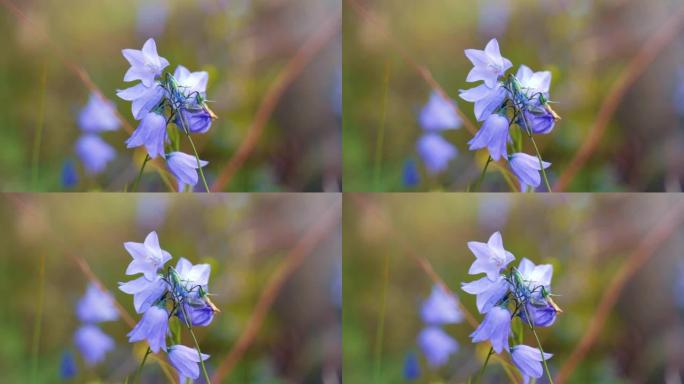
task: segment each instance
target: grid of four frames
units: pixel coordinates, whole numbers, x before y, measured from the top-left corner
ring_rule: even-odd
[[[0,60],[2,149],[0,287],[7,302],[0,314],[0,382],[24,383],[681,383],[684,379],[684,195],[684,9],[680,0],[562,1],[532,0],[98,0],[0,0],[0,24],[5,46]]]

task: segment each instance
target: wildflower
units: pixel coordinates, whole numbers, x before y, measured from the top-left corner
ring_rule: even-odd
[[[126,59],[132,65],[125,75],[124,81],[129,82],[139,80],[147,87],[152,87],[156,78],[161,76],[163,69],[167,67],[169,63],[165,58],[158,56],[157,49],[154,39],[148,39],[141,50],[126,49],[122,50],[123,55]]]
[[[104,99],[95,93],[92,93],[87,104],[80,112],[78,116],[78,123],[82,131],[89,133],[94,133],[106,131],[113,131],[118,129],[120,125],[120,122],[116,114],[116,109],[114,105],[111,101]]]
[[[100,330],[97,326],[90,324],[82,325],[75,333],[74,338],[74,343],[79,350],[83,358],[88,366],[92,366],[102,361],[107,353],[114,348],[114,342],[112,338]]]
[[[449,295],[443,288],[438,285],[435,285],[429,298],[423,302],[421,309],[421,316],[423,321],[429,325],[437,325],[458,323],[463,320],[463,315],[459,307],[459,304],[455,296]]]
[[[64,351],[61,356],[60,365],[60,379],[64,380],[68,380],[76,376],[77,372],[77,368],[73,353],[68,351]]]
[[[171,255],[160,248],[157,234],[153,230],[145,239],[144,243],[126,242],[124,245],[125,248],[133,258],[126,271],[127,276],[139,273],[143,273],[145,278],[150,281],[154,281],[158,271],[167,261],[171,259]]]
[[[511,320],[511,314],[508,309],[500,306],[495,306],[488,311],[483,321],[478,327],[470,336],[473,342],[480,342],[489,340],[495,353],[500,353],[505,349],[509,349],[508,337],[509,339]]]
[[[540,304],[536,304],[529,302],[525,305],[525,309],[519,312],[520,317],[525,324],[529,324],[528,313],[532,324],[536,327],[549,327],[554,323],[557,315],[557,310],[551,305],[546,302]]]
[[[476,119],[480,122],[485,121],[488,117],[501,108],[508,95],[507,91],[501,84],[497,84],[492,88],[488,87],[484,84],[483,84],[467,90],[461,90],[459,96],[464,100],[474,103],[474,112]]]
[[[190,110],[183,108],[180,115],[179,119],[183,119],[182,121],[178,121],[178,125],[182,127],[186,127],[189,133],[203,133],[207,132],[210,128],[212,124],[213,120],[212,116],[207,111],[203,109],[195,110]]]
[[[491,114],[485,121],[482,127],[473,138],[468,142],[470,150],[475,150],[483,148],[487,148],[493,160],[497,161],[503,157],[507,157],[507,151],[506,147],[509,139],[509,123],[507,117],[497,114]]]
[[[198,183],[198,175],[196,170],[198,169],[197,159],[195,157],[179,152],[173,152],[166,156],[168,166],[170,171],[178,179],[178,190],[183,191],[186,185],[193,187]],[[200,165],[203,167],[207,165],[207,161],[200,160]]]
[[[113,298],[109,292],[105,292],[95,285],[91,283],[88,287],[85,295],[81,298],[77,304],[76,313],[80,321],[88,323],[95,323],[108,321],[112,321],[118,319],[118,313],[115,307]]]
[[[198,304],[190,304],[187,302],[183,304],[183,309],[176,312],[177,315],[180,321],[184,323],[186,322],[185,317],[186,313],[188,317],[192,326],[205,326],[209,325],[212,321],[215,313],[214,309],[206,303],[202,302]]]
[[[134,295],[134,307],[137,313],[143,313],[159,300],[167,290],[168,286],[164,279],[157,275],[152,280],[148,280],[144,275],[134,280],[124,283],[119,283],[119,289],[125,293]]]
[[[542,359],[542,354],[539,349],[523,345],[516,345],[511,350],[512,361],[522,374],[524,383],[528,383],[530,378],[540,378],[543,374],[543,368],[541,362],[550,359],[553,355],[549,353],[544,353]]]
[[[509,285],[503,275],[499,275],[494,281],[490,280],[488,277],[484,277],[478,280],[468,283],[462,283],[462,288],[465,292],[476,295],[476,305],[479,312],[485,314],[493,307],[499,303],[506,295],[509,289]]]
[[[509,157],[509,163],[512,171],[519,179],[521,191],[525,191],[528,186],[535,188],[541,184],[541,177],[539,172],[541,168],[538,158],[522,153],[515,153]],[[541,161],[545,170],[547,168],[552,164],[547,162]]]
[[[164,156],[164,146],[167,139],[166,120],[163,116],[155,112],[149,112],[142,120],[138,127],[126,142],[128,148],[132,148],[141,146],[145,146],[150,157],[151,158],[155,158],[158,156]]]
[[[174,367],[178,371],[180,379],[179,380],[182,384],[187,378],[194,379],[198,379],[200,371],[198,365],[200,361],[200,356],[196,350],[182,345],[174,345],[168,348],[168,352],[169,360]],[[207,360],[210,356],[206,354],[201,354],[202,361]]]
[[[418,153],[424,162],[428,173],[435,174],[440,172],[446,169],[450,160],[457,156],[457,149],[451,144],[439,135],[434,133],[427,133],[418,140],[417,147]]]
[[[76,168],[75,162],[71,159],[66,159],[63,163],[61,175],[61,181],[62,185],[65,189],[69,189],[75,187],[78,182],[78,174]]]
[[[132,102],[132,111],[133,117],[137,120],[141,120],[149,113],[159,105],[166,94],[165,89],[158,83],[148,87],[141,83],[140,83],[132,87],[122,90],[117,91],[117,96],[124,100]]]
[[[429,365],[433,367],[438,367],[447,363],[450,355],[458,351],[459,346],[458,343],[439,327],[433,326],[429,326],[422,330],[418,337],[418,344],[426,358]]]
[[[404,366],[403,373],[404,379],[410,381],[418,379],[420,376],[420,367],[417,354],[414,352],[408,352],[405,357],[404,362]]]
[[[196,72],[190,72],[186,67],[179,65],[174,73],[174,77],[178,85],[178,87],[186,97],[191,97],[197,95],[204,97],[206,96],[206,89],[208,82],[208,74],[206,71]]]
[[[514,255],[504,249],[501,234],[496,232],[489,237],[488,243],[474,242],[475,241],[468,242],[468,247],[476,258],[469,270],[469,274],[486,273],[488,278],[492,281],[496,281],[501,272],[509,263],[515,259]]]
[[[455,129],[459,128],[462,122],[455,110],[455,101],[443,98],[439,93],[433,91],[428,102],[419,113],[419,121],[422,128],[427,131],[434,132],[438,132],[444,130]]]
[[[551,73],[548,71],[535,72],[525,65],[521,65],[516,75],[516,77],[521,89],[525,96],[534,101],[539,101],[539,95],[544,96],[544,98],[548,99],[551,80]]]
[[[176,266],[176,270],[180,284],[177,284],[174,288],[179,296],[185,297],[189,296],[193,298],[199,297],[199,287],[206,291],[211,270],[210,265],[208,264],[200,264],[194,265],[185,258],[180,258]]]
[[[82,163],[87,174],[92,175],[96,175],[104,171],[105,168],[110,161],[114,159],[116,153],[113,148],[97,135],[91,134],[86,134],[78,139],[75,146],[75,150]]]
[[[546,292],[550,292],[550,285],[553,273],[553,266],[548,264],[540,265],[536,265],[527,258],[523,258],[520,263],[516,271],[520,274],[524,290],[522,294],[527,298],[539,299],[543,298],[543,294],[542,287]]]
[[[403,185],[408,188],[414,187],[418,185],[420,181],[420,176],[416,162],[414,159],[408,159],[404,161],[403,174]]]
[[[556,122],[556,118],[547,110],[543,108],[538,108],[533,112],[529,110],[524,111],[524,120],[520,122],[521,125],[528,128],[532,133],[537,134],[545,134],[550,133],[553,129]]]
[[[146,310],[141,319],[129,334],[128,332],[129,342],[135,342],[145,340],[147,341],[151,350],[156,353],[161,349],[166,350],[166,337],[168,330],[168,323],[169,313],[163,308],[155,305]]]
[[[508,69],[512,67],[512,63],[507,59],[501,56],[498,42],[495,38],[489,41],[484,50],[466,49],[465,54],[474,66],[468,75],[466,81],[470,82],[474,82],[482,80],[488,88],[493,88],[499,79]]]

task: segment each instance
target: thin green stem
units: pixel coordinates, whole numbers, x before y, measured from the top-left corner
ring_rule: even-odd
[[[144,356],[133,377],[132,383],[135,383],[139,377],[141,373],[143,367],[147,359],[147,358],[151,352],[151,348],[149,347],[148,347]]]
[[[144,169],[146,165],[151,158],[150,158],[149,154],[146,154],[146,156],[141,166],[140,170],[136,179],[132,187],[132,192],[136,192],[140,181],[144,171]]]
[[[41,253],[39,268],[39,280],[38,307],[36,311],[36,318],[33,331],[32,354],[32,361],[31,382],[37,382],[38,358],[42,325],[42,318],[44,303],[45,270],[45,255]]]
[[[548,192],[552,192],[548,178],[544,167],[542,158],[540,152],[529,127],[529,123],[524,113],[522,113],[523,120],[526,126],[525,130],[532,143],[536,153],[540,166],[540,170],[542,175]]]
[[[384,143],[384,138],[386,118],[387,102],[387,96],[389,87],[390,69],[390,62],[388,58],[385,65],[385,74],[383,84],[384,88],[382,106],[382,112],[380,126],[377,133],[376,140],[374,167],[374,181],[375,187],[377,190],[381,171],[382,155]]]
[[[194,142],[189,134],[185,135],[187,136],[192,147],[194,155],[195,155],[197,163],[199,173],[204,186],[207,193],[210,193],[210,190],[204,174],[202,168],[201,161],[200,159],[196,148]]]
[[[493,347],[490,347],[490,349],[488,353],[484,363],[480,371],[477,379],[476,384],[480,383],[481,380],[484,375],[485,370],[491,357],[494,352]]]
[[[549,369],[544,355],[544,351],[537,333],[533,324],[526,305],[524,303],[522,306],[525,312],[527,322],[531,330],[534,335],[541,354],[542,363],[543,363],[545,370],[547,376],[550,384],[554,383]]]
[[[379,314],[375,344],[375,383],[380,381],[382,361],[382,347],[384,335],[384,327],[386,307],[386,300],[387,288],[389,277],[389,255],[385,253],[384,262],[384,266],[383,281],[381,303],[380,314]]]
[[[31,181],[33,190],[36,191],[39,176],[39,172],[38,168],[40,155],[40,149],[42,142],[42,138],[44,126],[46,90],[47,76],[47,61],[43,67],[43,71],[41,81],[41,85],[42,93],[38,113],[38,124],[34,139],[32,154],[32,177]]]
[[[476,183],[474,189],[474,191],[479,191],[481,184],[483,181],[488,168],[492,160],[493,160],[491,156],[488,156],[487,162],[486,163],[477,182]]]
[[[183,304],[179,304],[182,311],[185,322],[193,339],[195,347],[198,353],[199,359],[204,377],[207,384],[211,384],[211,382],[205,366],[200,347],[197,339],[194,333],[190,319],[185,308]]]

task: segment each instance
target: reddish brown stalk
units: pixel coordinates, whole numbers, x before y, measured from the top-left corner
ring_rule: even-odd
[[[633,58],[622,72],[609,91],[601,107],[594,123],[581,146],[554,186],[554,191],[559,192],[566,190],[578,172],[590,158],[591,154],[595,151],[604,135],[613,116],[629,90],[643,74],[648,67],[664,49],[678,37],[681,30],[684,26],[684,7],[663,24],[649,40],[644,43],[641,49]]]
[[[219,192],[227,186],[232,178],[251,154],[263,134],[265,126],[285,92],[300,75],[317,54],[327,45],[329,41],[339,33],[341,15],[337,14],[325,19],[320,28],[302,45],[273,82],[267,91],[257,111],[254,119],[237,151],[221,170],[216,180],[211,187],[211,192]]]
[[[220,363],[210,381],[219,383],[228,376],[252,343],[260,329],[267,314],[284,285],[300,267],[306,258],[316,247],[322,241],[339,225],[342,204],[338,201],[323,214],[311,227],[285,257],[265,286],[245,328],[228,354]]]
[[[679,204],[660,216],[659,223],[643,239],[636,248],[627,258],[625,262],[607,287],[596,310],[582,338],[561,368],[555,379],[556,384],[563,384],[568,380],[578,365],[586,356],[598,338],[611,311],[617,302],[624,287],[631,279],[667,240],[672,235],[677,232],[684,219],[684,204]]]

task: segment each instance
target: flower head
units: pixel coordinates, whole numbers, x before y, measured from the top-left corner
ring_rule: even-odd
[[[112,321],[118,319],[118,313],[114,305],[114,301],[112,296],[109,292],[103,291],[95,285],[91,283],[88,287],[85,295],[81,298],[77,304],[76,313],[80,321],[88,323],[95,323],[108,321]]]
[[[141,319],[129,334],[128,332],[129,342],[135,342],[145,340],[147,341],[151,350],[156,353],[161,349],[166,349],[166,337],[168,330],[168,319],[169,315],[166,309],[156,306],[151,306],[143,315]]]
[[[528,317],[528,313],[532,324],[536,327],[549,327],[554,323],[557,315],[557,310],[553,306],[546,302],[538,304],[535,304],[528,301],[525,305],[525,309],[521,310],[518,314],[525,324],[529,324]]]
[[[427,360],[428,364],[433,367],[438,367],[447,363],[450,355],[458,351],[459,346],[458,343],[439,327],[433,326],[429,326],[422,330],[418,337],[418,344]]]
[[[492,89],[483,84],[467,90],[461,90],[459,96],[466,101],[474,103],[474,111],[476,119],[481,122],[485,120],[497,110],[501,108],[508,94],[506,90],[502,85],[497,83]]]
[[[179,373],[181,383],[185,382],[185,379],[189,378],[193,380],[199,378],[200,370],[198,364],[200,361],[200,356],[196,350],[182,345],[174,345],[168,348],[168,354],[170,362]],[[202,361],[207,360],[210,356],[206,354],[201,354]]]
[[[521,65],[516,75],[516,77],[524,94],[529,98],[538,100],[538,96],[541,95],[548,99],[551,80],[551,73],[548,71],[535,72],[525,65]]]
[[[203,108],[190,110],[183,108],[178,123],[179,127],[185,127],[191,133],[204,133],[209,130],[214,120],[211,114]]]
[[[86,106],[79,112],[78,119],[78,123],[82,131],[92,133],[117,130],[120,126],[120,122],[116,114],[116,109],[114,105],[111,101],[104,99],[95,93],[92,93]]]
[[[159,275],[155,275],[153,279],[149,281],[144,275],[138,278],[124,283],[119,283],[119,289],[124,292],[134,296],[134,307],[137,313],[143,313],[158,301],[166,291],[168,288],[168,284]]]
[[[506,71],[512,67],[512,63],[507,59],[501,56],[499,45],[497,39],[493,39],[489,41],[484,50],[469,49],[465,50],[465,55],[472,63],[474,67],[468,75],[466,81],[470,82],[474,82],[482,80],[488,88],[492,88],[497,84],[498,80]]]
[[[141,83],[132,87],[122,90],[117,91],[117,96],[124,100],[132,102],[132,114],[136,120],[141,120],[149,113],[158,106],[166,94],[165,89],[159,84],[155,84],[151,87],[147,87]]]
[[[523,127],[527,127],[533,134],[546,134],[552,131],[556,123],[556,119],[546,108],[535,108],[534,112],[528,110],[524,111],[524,119],[521,123]]]
[[[476,258],[469,270],[469,274],[486,273],[489,280],[496,281],[499,277],[500,273],[509,263],[515,259],[514,255],[504,249],[501,234],[496,232],[489,237],[488,243],[474,242],[475,241],[468,242],[468,247]]]
[[[176,79],[179,88],[185,96],[189,97],[195,95],[206,96],[206,89],[208,81],[208,74],[206,71],[196,72],[190,72],[186,67],[179,65],[174,73],[174,78]]]
[[[495,306],[488,311],[483,321],[478,327],[470,336],[473,343],[490,340],[493,350],[497,353],[501,353],[504,349],[508,350],[509,346],[508,340],[511,328],[511,314],[509,310],[503,307]]]
[[[165,58],[158,56],[157,49],[154,39],[148,39],[141,50],[125,49],[121,52],[131,66],[125,75],[124,81],[129,82],[139,80],[147,87],[151,87],[156,79],[169,64]]]
[[[114,348],[115,344],[112,338],[100,330],[100,328],[91,324],[87,324],[80,327],[74,334],[74,343],[79,350],[83,358],[88,366],[92,366],[102,361],[107,353]]]
[[[474,150],[487,148],[492,159],[496,161],[503,157],[507,157],[507,145],[509,138],[509,122],[506,117],[498,114],[491,114],[484,122],[481,128],[472,139],[468,142],[470,150]]]
[[[458,152],[456,148],[438,134],[434,133],[427,133],[420,138],[417,143],[417,152],[424,161],[427,171],[431,174],[436,174],[445,170],[451,160],[457,156]]]
[[[126,142],[128,148],[133,148],[141,146],[145,146],[150,157],[154,159],[158,156],[164,156],[164,145],[167,139],[166,122],[165,118],[161,115],[155,112],[149,112],[142,120],[138,127]]]
[[[541,178],[540,174],[541,168],[538,158],[522,153],[515,153],[509,157],[509,162],[512,172],[518,177],[522,191],[526,190],[528,186],[535,188],[541,184]],[[550,167],[552,163],[542,162],[544,169]]]
[[[479,312],[485,314],[493,307],[499,303],[505,296],[509,289],[509,285],[503,275],[498,275],[494,281],[490,280],[489,277],[484,277],[478,280],[468,283],[462,283],[462,288],[465,292],[476,295],[476,304]]]
[[[405,380],[417,380],[420,376],[420,366],[416,352],[408,352],[405,357],[404,361],[404,365],[403,374]]]
[[[75,145],[75,150],[77,155],[81,160],[87,174],[92,175],[96,175],[103,172],[108,163],[115,158],[116,153],[112,146],[111,146],[98,136],[94,134],[86,134],[78,139]]]
[[[185,316],[186,313],[190,321],[191,325],[195,327],[200,326],[207,326],[212,322],[215,312],[213,308],[207,304],[203,302],[198,304],[191,304],[187,302],[183,304],[183,308],[176,313],[180,321],[184,324],[186,323]]]
[[[429,325],[433,325],[452,324],[461,322],[463,319],[463,315],[459,307],[459,303],[454,295],[449,295],[443,288],[438,285],[434,285],[430,297],[424,301],[421,307],[421,316],[424,322]]]
[[[182,191],[186,185],[193,187],[198,183],[198,176],[197,172],[198,166],[197,159],[193,156],[188,155],[180,152],[173,152],[166,156],[168,166],[170,171],[178,179],[178,190]],[[207,161],[200,160],[200,165],[203,167],[207,165]]]
[[[419,122],[422,128],[427,131],[436,132],[444,130],[455,129],[459,128],[462,122],[455,109],[455,101],[448,99],[444,99],[438,92],[433,92],[428,102],[419,113]]]
[[[516,345],[511,350],[512,361],[522,374],[524,383],[528,383],[530,378],[530,377],[539,378],[543,375],[542,361],[550,359],[553,355],[549,353],[544,353],[542,358],[542,354],[539,349],[523,345]]]
[[[549,264],[536,265],[527,258],[523,258],[520,263],[517,271],[520,275],[523,285],[522,287],[515,287],[519,290],[523,290],[523,292],[518,292],[519,295],[536,300],[543,299],[542,287],[546,293],[551,291],[550,285],[553,273],[553,266]]]
[[[156,279],[158,270],[163,267],[166,262],[171,259],[171,255],[160,248],[157,234],[153,230],[145,239],[144,243],[126,242],[124,245],[125,248],[133,258],[126,271],[127,276],[139,273],[143,273],[147,280],[152,281]]]

